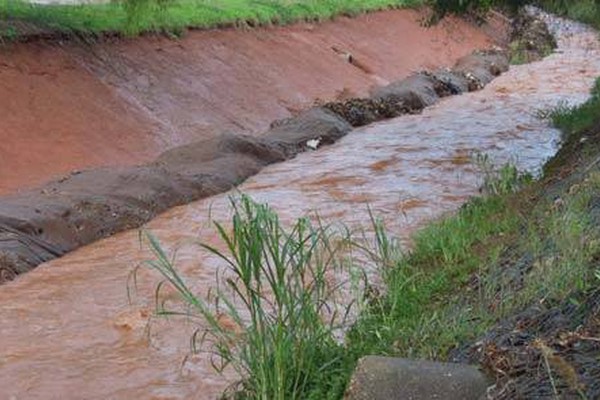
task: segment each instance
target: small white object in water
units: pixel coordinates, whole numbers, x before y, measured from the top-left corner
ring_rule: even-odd
[[[306,146],[311,149],[314,150],[316,150],[321,142],[322,139],[319,136],[318,138],[309,140],[306,142]]]

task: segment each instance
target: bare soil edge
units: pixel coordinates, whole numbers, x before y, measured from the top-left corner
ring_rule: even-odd
[[[458,60],[453,69],[419,73],[376,90],[369,98],[330,103],[310,109],[295,117],[273,123],[270,130],[258,137],[225,135],[169,150],[152,162],[140,166],[119,168],[102,168],[74,173],[67,177],[49,183],[39,188],[0,198],[0,283],[8,281],[40,264],[61,256],[82,246],[125,230],[139,227],[167,209],[229,190],[260,171],[266,165],[287,160],[304,151],[335,142],[356,127],[380,120],[421,111],[443,97],[481,89],[509,67],[509,54],[502,50],[477,51]]]

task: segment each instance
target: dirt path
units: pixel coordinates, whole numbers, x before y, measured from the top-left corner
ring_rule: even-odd
[[[304,23],[282,28],[264,28],[247,31],[235,30],[195,31],[178,42],[154,36],[93,45],[32,43],[3,48],[0,53],[0,194],[36,185],[71,171],[95,166],[136,164],[150,159],[165,149],[227,132],[260,134],[275,119],[286,117],[316,101],[367,94],[370,88],[404,76],[419,69],[451,65],[458,57],[491,44],[491,39],[479,29],[461,20],[448,20],[435,28],[427,29],[420,26],[421,13],[410,10],[396,10],[365,15],[355,19],[344,18],[318,25]]]

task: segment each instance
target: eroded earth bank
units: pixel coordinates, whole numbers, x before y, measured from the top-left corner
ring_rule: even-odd
[[[272,121],[290,116],[310,106],[314,101],[366,95],[371,87],[385,84],[421,69],[451,66],[456,59],[477,49],[487,48],[492,42],[486,34],[474,26],[458,19],[448,19],[431,30],[421,26],[422,13],[408,10],[396,10],[365,15],[353,19],[341,17],[333,22],[255,29],[246,31],[232,30],[191,31],[181,40],[151,37],[86,44],[72,41],[40,41],[3,47],[0,51],[0,134],[0,194],[38,185],[52,178],[94,166],[132,165],[151,160],[163,151],[176,146],[226,133],[243,133],[257,135],[265,131]]]

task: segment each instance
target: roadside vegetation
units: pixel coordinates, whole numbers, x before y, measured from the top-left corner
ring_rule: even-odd
[[[414,6],[422,2],[418,0],[245,0],[130,0],[107,2],[100,4],[62,5],[48,5],[32,4],[22,0],[0,0],[0,36],[7,38],[16,38],[34,31],[32,27],[56,33],[87,35],[116,34],[133,35],[148,32],[179,34],[188,28],[211,28],[225,26],[236,26],[240,27],[275,24],[286,24],[302,20],[315,21],[322,21],[341,15],[357,15],[365,12],[383,9]]]
[[[323,21],[342,15],[354,16],[367,12],[393,8],[431,6],[436,12],[435,20],[447,14],[463,14],[468,13],[481,15],[493,7],[511,11],[527,3],[542,6],[550,11],[589,23],[598,27],[600,23],[600,2],[593,0],[533,0],[524,2],[517,0],[291,0],[134,0],[87,2],[80,4],[39,4],[22,0],[0,0],[0,37],[4,40],[15,40],[34,34],[54,34],[88,36],[115,35],[135,35],[143,33],[162,33],[174,36],[180,35],[187,29],[199,28],[203,29],[227,26],[244,27],[277,24],[287,24],[299,21]]]

